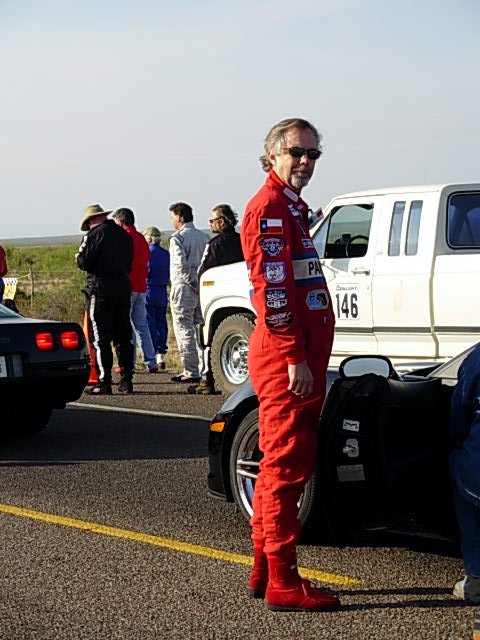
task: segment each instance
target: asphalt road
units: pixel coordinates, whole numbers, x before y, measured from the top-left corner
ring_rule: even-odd
[[[249,599],[245,592],[251,554],[248,526],[231,505],[206,498],[208,420],[222,404],[221,396],[201,397],[187,396],[185,386],[171,383],[168,374],[151,375],[136,375],[134,395],[105,398],[95,400],[85,396],[64,411],[56,411],[48,430],[28,440],[7,439],[1,444],[0,483],[1,570],[0,575],[0,640],[59,639],[239,639],[243,640],[336,639],[470,639],[476,609],[451,598],[451,587],[462,571],[462,561],[444,549],[432,546],[413,549],[403,545],[337,549],[332,547],[300,546],[299,564],[317,576],[317,582],[341,595],[342,610],[334,613],[272,613],[261,602]]]

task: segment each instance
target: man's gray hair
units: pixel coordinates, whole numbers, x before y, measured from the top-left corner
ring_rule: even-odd
[[[112,215],[113,219],[125,224],[127,226],[133,226],[135,223],[135,218],[134,214],[132,210],[128,208],[119,208],[114,211]]]
[[[316,128],[311,123],[304,119],[298,118],[289,118],[282,121],[272,127],[265,139],[264,145],[265,153],[259,158],[264,172],[269,172],[272,166],[267,154],[272,153],[276,154],[280,153],[281,147],[286,144],[286,135],[289,130],[294,129],[309,129],[315,137],[317,148],[321,149],[321,137]]]

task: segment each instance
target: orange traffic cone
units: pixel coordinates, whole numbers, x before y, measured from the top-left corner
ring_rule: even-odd
[[[96,371],[94,364],[95,360],[94,359],[94,353],[89,341],[88,333],[88,329],[87,314],[85,310],[83,328],[87,343],[89,347],[92,363],[90,375],[87,385],[95,385],[98,383],[98,379]]]

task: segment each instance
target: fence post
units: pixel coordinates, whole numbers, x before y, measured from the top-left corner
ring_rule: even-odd
[[[30,284],[31,288],[30,301],[30,310],[34,309],[33,308],[34,298],[34,283],[33,262],[31,259],[27,259],[27,262],[29,266]]]

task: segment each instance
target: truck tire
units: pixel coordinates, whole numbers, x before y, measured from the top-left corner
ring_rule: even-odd
[[[218,326],[213,336],[210,357],[212,370],[217,388],[223,393],[228,395],[234,392],[249,380],[247,361],[249,339],[255,325],[252,317],[244,314],[235,314],[224,319]]]

